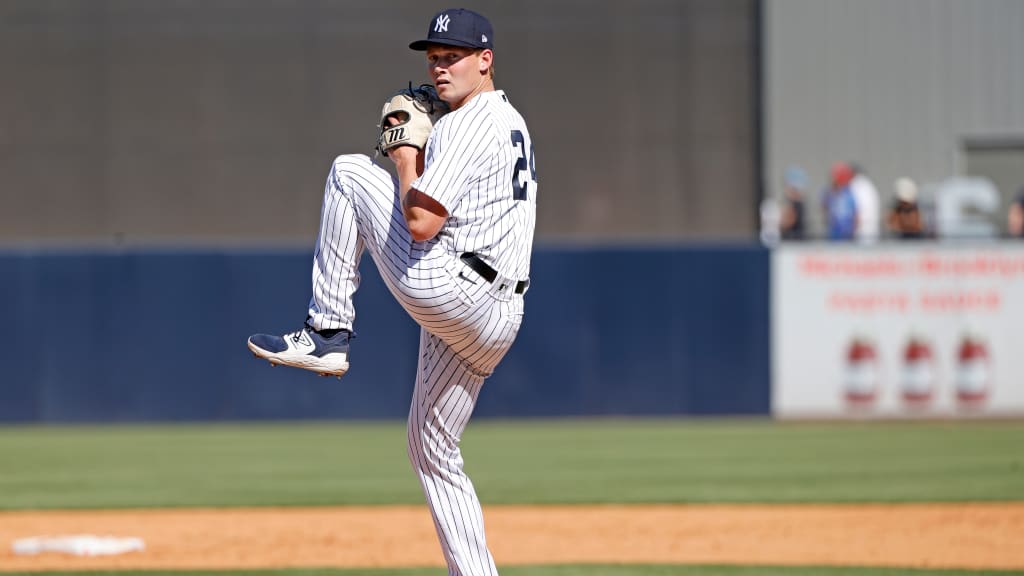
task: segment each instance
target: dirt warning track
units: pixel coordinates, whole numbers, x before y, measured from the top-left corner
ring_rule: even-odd
[[[716,505],[492,506],[485,509],[486,530],[498,566],[529,564],[612,563],[892,566],[979,569],[1024,569],[1024,502],[964,504],[850,505]],[[427,508],[415,506],[372,507],[118,510],[114,511],[34,511],[0,512],[0,571],[88,569],[243,569],[291,567],[394,567],[443,566],[443,561]],[[21,537],[91,534],[143,538],[146,550],[108,557],[84,557],[55,553],[27,556],[14,555],[10,544]]]

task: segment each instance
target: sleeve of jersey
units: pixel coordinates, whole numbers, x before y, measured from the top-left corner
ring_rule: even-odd
[[[475,171],[482,157],[491,148],[488,144],[491,132],[483,122],[473,122],[471,118],[459,118],[455,123],[442,121],[435,126],[427,145],[424,173],[412,183],[412,187],[429,196],[444,206],[449,213],[469,190]]]

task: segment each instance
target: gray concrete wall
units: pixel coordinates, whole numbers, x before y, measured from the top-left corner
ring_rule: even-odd
[[[966,173],[964,142],[972,138],[991,139],[1020,138],[1024,131],[1024,2],[1016,0],[764,0],[764,137],[766,190],[778,193],[784,168],[791,163],[802,164],[810,173],[815,197],[824,184],[828,168],[836,160],[858,160],[872,176],[887,205],[892,196],[892,181],[906,175],[923,184]],[[809,215],[818,219],[820,206],[814,201]]]
[[[422,56],[406,46],[423,35],[438,5],[402,0],[394,2],[305,0],[4,0],[0,6],[0,242],[249,243],[310,243],[315,236],[324,178],[334,155],[372,150],[381,102],[397,86],[427,80]],[[491,0],[473,5],[495,23],[497,83],[526,116],[534,136],[540,185],[539,238],[552,240],[667,239],[702,237],[747,237],[753,232],[756,197],[755,0],[639,0],[629,3],[574,0],[527,0],[513,3]]]

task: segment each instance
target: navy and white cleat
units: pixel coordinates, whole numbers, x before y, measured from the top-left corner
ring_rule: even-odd
[[[325,337],[306,324],[301,330],[281,336],[262,334],[251,335],[248,340],[248,347],[257,357],[265,359],[275,366],[279,364],[300,368],[316,372],[323,376],[332,375],[340,377],[346,373],[349,367],[348,357],[351,334],[348,330],[340,330],[329,337]]]

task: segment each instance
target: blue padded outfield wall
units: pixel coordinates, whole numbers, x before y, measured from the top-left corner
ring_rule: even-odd
[[[311,252],[300,250],[110,250],[80,251],[32,249],[0,251],[0,422],[58,422],[404,418],[408,409],[417,355],[418,329],[387,292],[368,255],[363,261],[363,284],[356,297],[358,317],[350,372],[341,380],[257,361],[246,348],[245,339],[253,332],[282,333],[300,328],[310,295]],[[476,414],[483,417],[590,415],[763,414],[770,413],[770,252],[758,246],[731,245],[652,248],[537,248],[525,318],[516,344],[483,389]]]

